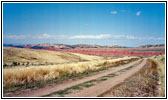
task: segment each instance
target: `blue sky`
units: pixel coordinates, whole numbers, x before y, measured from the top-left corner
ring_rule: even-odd
[[[45,43],[68,44],[87,44],[110,45],[117,45],[133,47],[149,44],[160,44],[165,43],[165,3],[3,3],[3,42],[9,44],[34,44]]]

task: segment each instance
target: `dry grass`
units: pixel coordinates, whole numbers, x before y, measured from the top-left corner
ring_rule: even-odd
[[[161,94],[164,98],[165,94],[165,55],[158,55],[160,56],[155,56],[151,58],[157,65],[159,69],[158,71],[160,76],[161,86],[160,85],[161,89]]]
[[[147,61],[147,63],[139,72],[125,80],[123,83],[119,84],[116,86],[112,88],[112,89],[101,95],[99,96],[108,97],[155,97],[159,96],[158,89],[158,80],[159,82],[158,75],[158,69],[156,63],[151,60],[150,59],[148,63]]]
[[[33,83],[41,81],[45,81],[53,79],[62,78],[67,76],[71,76],[88,71],[97,70],[103,67],[112,66],[118,65],[121,64],[127,63],[133,60],[138,59],[137,57],[125,57],[123,58],[114,59],[108,60],[100,60],[94,61],[82,62],[67,64],[51,65],[43,66],[39,66],[21,67],[16,67],[3,69],[3,86],[6,87],[14,87],[21,86],[21,85]]]
[[[6,64],[11,65],[13,61],[14,62],[19,62],[21,64],[26,64],[28,61],[31,65],[32,63],[35,64],[46,64],[46,62],[49,63],[59,63],[72,62],[85,61],[92,60],[103,59],[103,57],[95,56],[80,54],[73,53],[61,52],[55,51],[39,50],[32,49],[20,48],[8,47],[4,47],[3,50],[3,63]]]

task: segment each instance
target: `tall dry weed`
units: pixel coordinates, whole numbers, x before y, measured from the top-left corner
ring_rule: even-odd
[[[84,62],[73,63],[67,64],[50,65],[44,66],[39,66],[21,67],[9,68],[3,69],[3,86],[6,87],[14,87],[26,84],[33,83],[40,81],[44,81],[54,79],[60,78],[68,76],[74,75],[88,71],[98,70],[99,69],[103,67],[112,66],[119,64],[121,64],[132,61],[134,58],[134,60],[139,58],[136,57],[123,57],[125,58],[121,58],[106,60],[99,60]]]

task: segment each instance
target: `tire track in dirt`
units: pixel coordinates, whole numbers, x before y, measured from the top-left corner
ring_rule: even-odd
[[[4,97],[37,97],[52,93],[53,92],[65,89],[72,86],[85,82],[91,80],[96,79],[100,77],[104,76],[108,74],[113,73],[118,71],[129,67],[133,65],[137,64],[142,60],[138,60],[127,64],[116,67],[109,68],[108,70],[102,71],[98,73],[84,77],[79,79],[73,80],[69,80],[56,84],[58,83],[55,83],[51,85],[46,86],[42,88],[31,89],[21,90],[23,91],[18,91],[14,93],[8,93],[4,94]]]
[[[63,96],[70,97],[96,97],[104,93],[110,89],[118,84],[119,84],[124,81],[124,80],[128,78],[137,72],[146,64],[147,60],[145,58],[144,61],[135,67],[134,67],[131,69],[123,73],[119,74],[119,75],[112,78],[109,78],[108,80],[100,82],[101,83],[95,84],[95,85],[88,88],[84,88],[84,89],[75,93],[73,93],[65,95]],[[53,94],[52,96],[54,96]]]

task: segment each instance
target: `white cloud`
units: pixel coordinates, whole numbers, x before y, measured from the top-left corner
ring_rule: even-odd
[[[113,14],[117,14],[117,11],[112,11],[109,13]]]
[[[100,39],[107,38],[111,37],[111,35],[105,34],[101,34],[99,35],[78,35],[70,37],[70,39]]]
[[[33,35],[35,36],[29,35],[4,35],[4,38],[11,39],[27,39],[25,38],[34,39],[65,39],[63,40],[68,39],[120,39],[135,40],[164,40],[164,38],[162,37],[141,37],[130,35],[121,35],[113,34],[115,35],[110,34],[106,34],[90,35],[77,35],[73,36],[67,35],[52,35],[52,36],[48,34],[44,33],[46,34],[38,35]]]
[[[130,39],[137,39],[137,37],[133,36],[127,36],[129,35],[125,36],[125,38]]]
[[[23,39],[27,37],[26,35],[7,35],[3,37],[6,37],[4,38],[15,39]]]
[[[111,38],[117,38],[117,39],[125,37],[122,35],[110,35]]]
[[[164,40],[164,38],[160,37],[155,38],[157,37],[145,37],[140,39],[152,40]]]
[[[44,33],[46,34],[38,35],[4,35],[4,38],[13,39],[23,39],[27,38],[34,39],[47,39],[51,37],[51,35]]]
[[[131,35],[115,35],[105,34],[102,34],[98,35],[80,35],[72,36],[68,39],[105,39],[109,38],[114,39],[121,39],[136,40],[164,40],[164,38],[160,37],[139,37]]]
[[[105,34],[101,34],[99,35],[78,35],[70,37],[70,39],[100,39],[109,38],[118,39],[122,38],[131,39],[136,39],[136,37],[135,36],[123,35],[115,35]]]
[[[138,11],[136,14],[136,16],[140,16],[141,12],[142,11]]]
[[[43,34],[40,36],[37,37],[40,39],[47,39],[51,37],[52,36],[46,33],[44,34]]]

